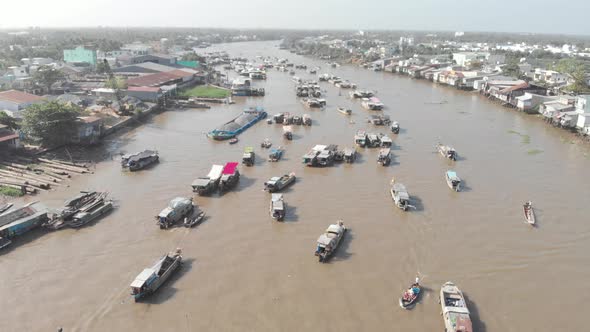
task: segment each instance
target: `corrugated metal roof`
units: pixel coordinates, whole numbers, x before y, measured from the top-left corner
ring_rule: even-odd
[[[45,100],[42,97],[24,92],[16,90],[7,90],[9,91],[0,92],[0,100],[4,100],[13,102],[18,103],[30,103]]]

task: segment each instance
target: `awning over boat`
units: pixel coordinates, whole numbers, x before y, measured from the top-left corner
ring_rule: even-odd
[[[222,173],[224,175],[229,175],[234,174],[237,168],[238,164],[237,162],[227,162],[225,166]]]
[[[272,194],[271,199],[274,202],[282,201],[283,197],[283,195],[281,194]]]
[[[224,167],[223,165],[213,165],[208,175],[206,176],[210,179],[214,180],[219,179],[223,171]]]
[[[208,185],[211,180],[208,178],[199,178],[194,181],[193,180],[192,186],[195,187],[204,187]]]
[[[154,269],[150,268],[146,268],[141,272],[131,284],[130,286],[134,288],[140,288],[144,285],[146,281],[155,276],[156,272]]]
[[[326,246],[330,244],[332,242],[333,238],[329,237],[325,234],[323,234],[317,239],[318,244]]]

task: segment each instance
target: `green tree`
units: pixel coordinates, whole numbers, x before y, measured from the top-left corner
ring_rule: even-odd
[[[583,62],[576,59],[570,58],[565,59],[561,59],[553,68],[554,70],[564,74],[568,74],[573,80],[572,84],[568,86],[568,90],[577,93],[586,93],[590,91],[590,88],[587,83],[586,78],[586,70],[585,66]]]
[[[96,68],[96,72],[100,74],[107,74],[111,73],[111,69],[109,64],[107,60],[105,58],[103,61],[98,63]]]
[[[23,113],[22,131],[30,138],[41,140],[43,145],[50,146],[58,145],[68,143],[73,136],[77,133],[77,127],[76,118],[80,115],[80,111],[77,107],[54,101],[46,103],[30,105]]]
[[[18,129],[18,124],[17,124],[15,119],[7,114],[6,112],[2,111],[0,111],[0,124],[5,125],[9,128],[12,129]]]
[[[197,61],[202,64],[203,63],[205,62],[205,58],[202,56],[201,56],[194,52],[193,52],[182,55],[182,60],[185,61]]]
[[[51,85],[60,80],[64,78],[63,73],[59,70],[49,66],[40,66],[37,70],[32,76],[35,83],[45,88],[47,92],[51,92]]]
[[[509,61],[509,62],[505,64],[502,68],[502,72],[507,76],[516,77],[514,78],[519,78],[521,75],[520,69],[516,61]]]
[[[108,88],[114,89],[116,90],[125,89],[127,88],[127,84],[126,80],[118,77],[110,77],[105,83],[105,87]]]

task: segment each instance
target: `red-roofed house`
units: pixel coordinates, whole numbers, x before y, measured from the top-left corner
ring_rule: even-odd
[[[127,82],[128,86],[138,86],[159,87],[164,85],[168,85],[179,84],[183,83],[182,76],[177,75],[170,72],[161,72],[128,79]]]
[[[10,90],[6,91],[0,92],[0,111],[5,111],[9,115],[16,118],[21,118],[21,111],[27,107],[33,104],[41,103],[45,101],[42,97],[24,92],[16,90]]]
[[[19,135],[13,131],[11,130],[5,125],[0,124],[0,150],[19,148]]]

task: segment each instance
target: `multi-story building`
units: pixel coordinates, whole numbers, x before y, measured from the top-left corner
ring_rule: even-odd
[[[67,49],[63,51],[64,57],[64,62],[68,63],[81,64],[86,63],[92,66],[96,66],[97,62],[97,55],[95,50],[87,49],[82,46],[79,46],[74,49],[67,50]]]

